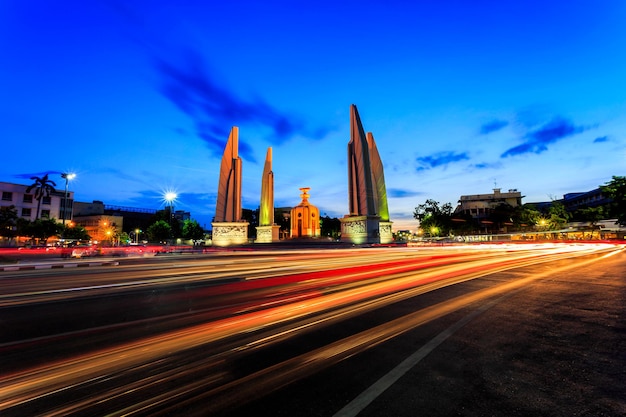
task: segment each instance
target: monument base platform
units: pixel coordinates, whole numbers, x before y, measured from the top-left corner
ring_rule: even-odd
[[[376,216],[351,216],[347,215],[340,219],[341,225],[341,242],[350,242],[356,244],[363,244],[380,243],[379,227],[380,217]]]
[[[215,246],[224,246],[239,245],[248,243],[248,232],[249,222],[216,222],[212,224],[212,244]]]
[[[379,230],[380,242],[381,244],[385,244],[393,242],[392,226],[392,222],[388,221],[380,221],[379,224]]]
[[[270,243],[279,241],[279,232],[280,226],[276,225],[269,226],[260,226],[256,227],[257,237],[254,243]]]

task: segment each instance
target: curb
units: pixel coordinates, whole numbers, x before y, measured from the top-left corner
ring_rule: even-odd
[[[34,264],[24,265],[0,266],[0,272],[5,271],[35,270],[46,269],[76,268],[79,267],[107,266],[116,266],[120,263],[116,261],[105,261],[103,262],[91,262],[69,263],[47,264]]]

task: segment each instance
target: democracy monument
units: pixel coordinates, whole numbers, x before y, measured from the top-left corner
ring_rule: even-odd
[[[224,246],[247,243],[247,236],[249,223],[242,220],[241,194],[242,162],[238,154],[238,127],[232,127],[221,161],[215,217],[212,224],[213,232],[213,245]]]
[[[386,189],[382,162],[372,132],[365,133],[356,106],[350,105],[350,139],[348,145],[348,189],[349,213],[340,219],[341,225],[341,241],[357,244],[388,243],[392,241],[392,223],[389,218]],[[215,217],[212,223],[213,231],[213,244],[218,246],[246,244],[249,224],[242,219],[241,194],[242,161],[238,154],[238,126],[231,129],[221,162]],[[279,241],[279,226],[274,223],[274,174],[272,170],[272,147],[267,150],[261,182],[261,193],[259,211],[259,225],[256,229],[257,235],[256,243],[270,243]],[[320,225],[319,209],[309,202],[309,187],[300,187],[302,202],[291,210],[290,239],[318,238],[321,232]]]

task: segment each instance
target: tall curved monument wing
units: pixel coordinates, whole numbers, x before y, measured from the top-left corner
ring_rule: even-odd
[[[389,221],[389,212],[387,200],[387,196],[384,175],[383,166],[372,132],[367,132],[367,139],[371,161],[371,170],[376,200],[377,214],[380,217],[381,221]]]
[[[215,217],[212,223],[212,239],[213,245],[220,246],[236,245],[246,243],[248,239],[248,229],[249,223],[242,221],[241,190],[242,166],[242,161],[238,154],[238,127],[234,126],[231,130],[228,140],[226,144],[220,167],[220,173]]]
[[[372,133],[365,134],[356,106],[352,104],[350,110],[350,139],[348,147],[349,214],[341,218],[341,240],[358,244],[367,243],[388,243],[393,240],[392,229],[392,224],[389,220],[389,213],[384,175],[382,162]]]
[[[350,215],[376,215],[376,205],[372,180],[369,147],[367,140],[356,106],[353,104],[350,108],[350,140],[348,144],[348,166],[349,188],[349,207]]]
[[[279,241],[279,234],[280,226],[274,224],[274,174],[272,170],[272,149],[270,146],[267,151],[261,182],[261,196],[259,210],[259,226],[256,227],[257,236],[256,243],[269,243]]]
[[[262,176],[260,209],[259,216],[259,226],[270,226],[274,224],[274,175],[272,169],[272,149],[270,146],[267,151],[264,168]]]
[[[221,162],[215,218],[215,222],[235,222],[240,220],[242,215],[241,200],[241,187],[242,165],[241,159],[238,155],[238,127],[234,126],[231,130],[224,152]]]

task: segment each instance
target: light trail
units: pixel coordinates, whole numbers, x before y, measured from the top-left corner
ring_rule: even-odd
[[[35,401],[40,401],[64,391],[86,386],[159,363],[167,363],[172,353],[212,344],[241,335],[247,338],[254,333],[273,330],[263,337],[255,337],[250,341],[207,359],[203,365],[270,344],[319,325],[347,318],[427,291],[503,270],[597,253],[615,253],[615,247],[578,247],[562,246],[548,250],[519,250],[473,253],[468,256],[433,257],[424,255],[416,262],[407,261],[407,251],[394,251],[390,257],[375,257],[381,264],[349,274],[354,267],[327,272],[328,276],[315,279],[295,280],[290,285],[300,291],[310,291],[316,296],[304,297],[297,293],[279,306],[271,302],[261,303],[253,310],[210,322],[167,332],[121,345],[84,354],[4,376],[0,384],[0,410],[6,410]],[[423,323],[424,317],[439,317],[506,290],[528,284],[527,280],[518,280],[511,283],[446,302],[432,308],[433,313],[417,312],[415,318],[404,317],[402,323],[395,321],[309,353],[305,361],[311,368],[293,367],[293,363],[302,363],[303,359],[293,358],[284,375],[304,375],[324,363],[330,364],[368,345],[373,345]],[[109,390],[102,394],[100,401],[106,402],[170,379],[172,374],[165,372],[148,380],[142,379],[128,383],[112,394]],[[167,393],[172,398],[215,384],[223,384],[213,389],[222,390],[239,384],[228,380],[228,375],[218,372],[199,382],[197,386],[184,385]],[[71,409],[82,409],[90,404],[79,400],[60,408],[55,412],[64,413]],[[249,285],[266,280],[257,277],[253,281],[233,285]],[[135,411],[144,410],[149,404],[139,403]],[[178,276],[169,279],[194,280],[198,277],[182,278]],[[157,394],[154,404],[161,404],[166,398],[159,399]],[[371,261],[374,257],[364,255],[361,259]],[[269,375],[268,371],[260,371],[259,376]],[[269,381],[272,387],[283,383]],[[342,257],[338,256],[336,265],[340,265]],[[261,270],[255,267],[252,274]],[[125,408],[124,414],[133,411]],[[540,279],[532,276],[529,280]]]

